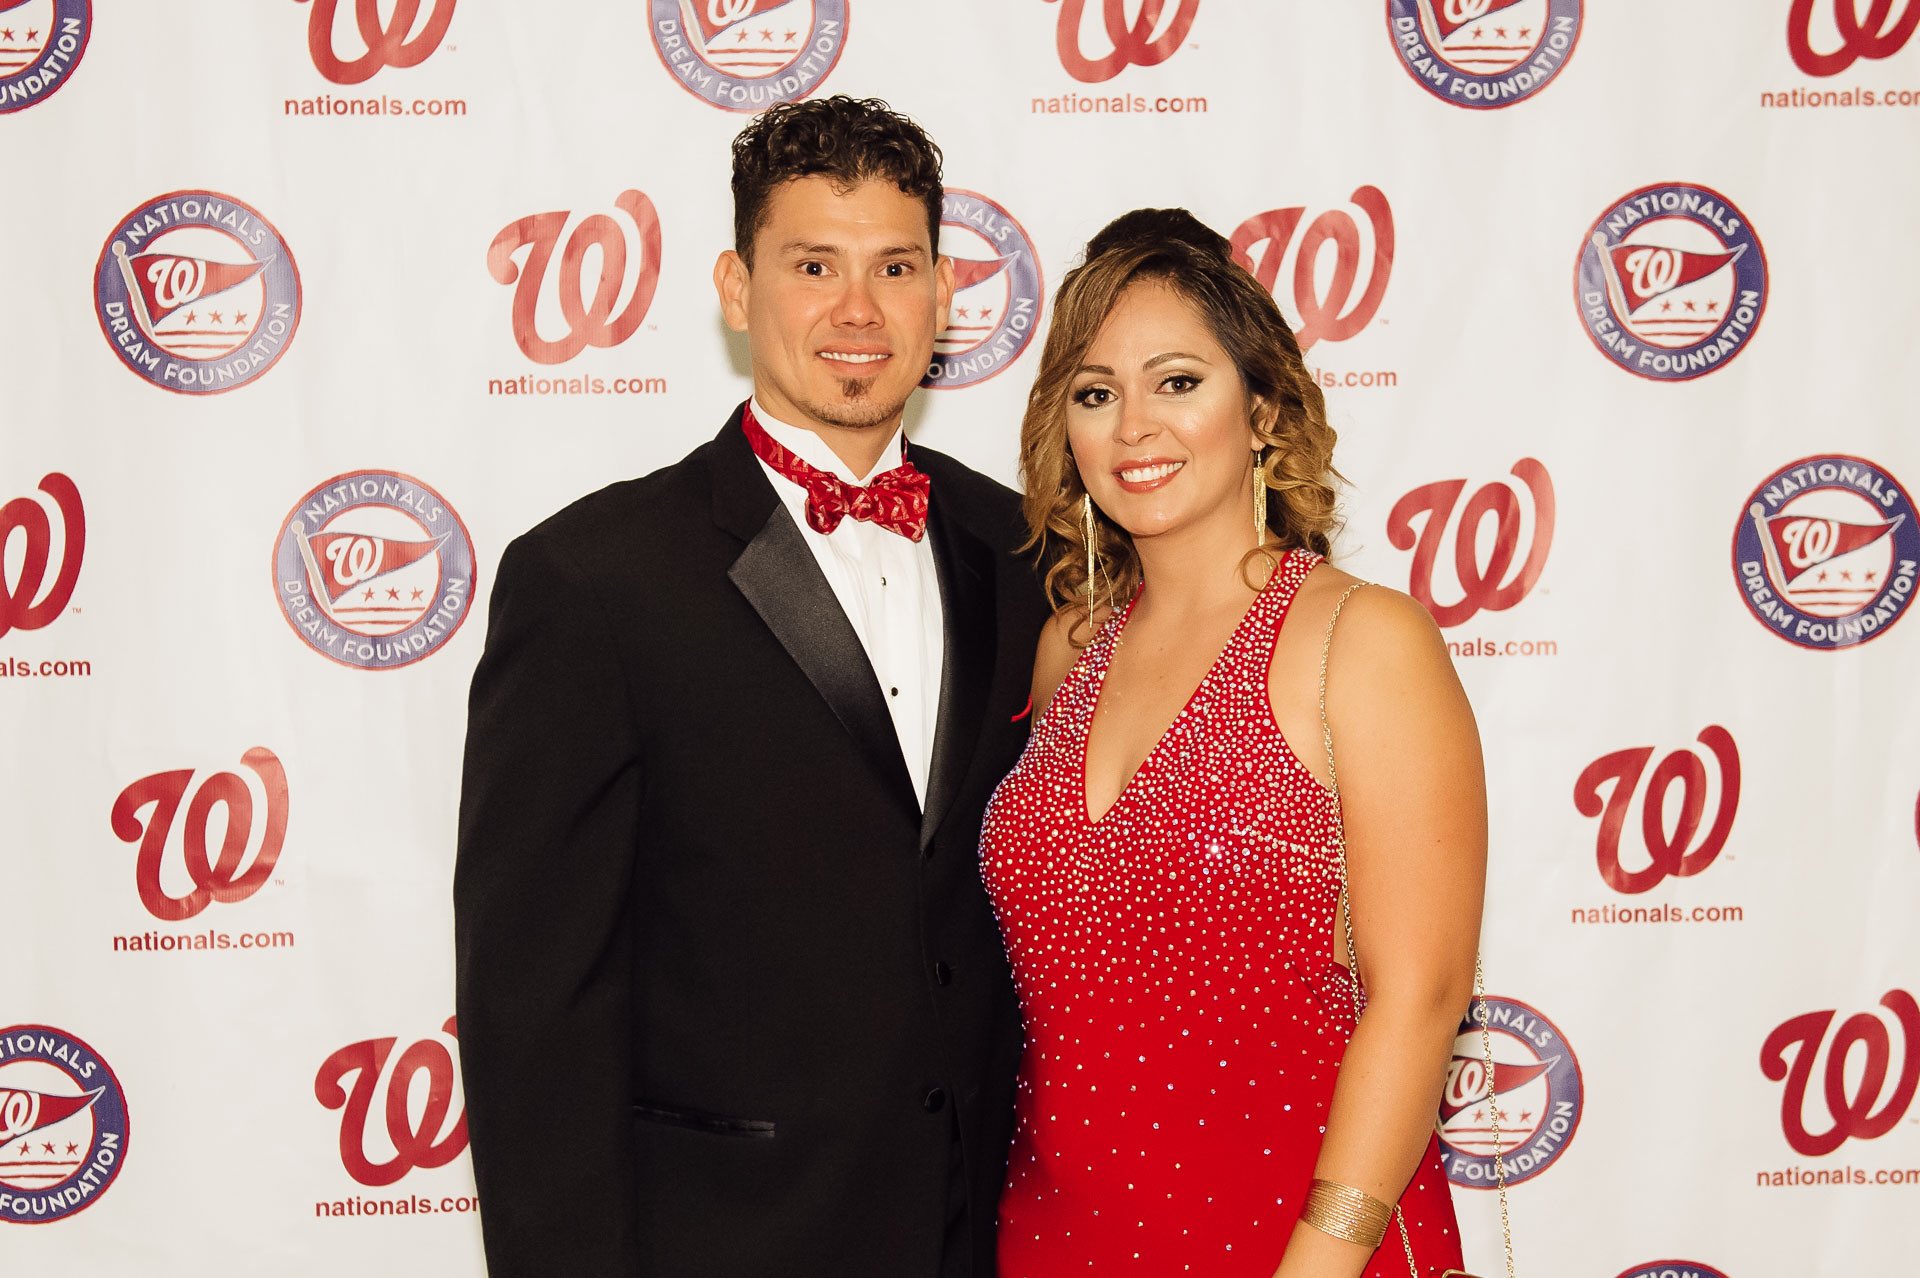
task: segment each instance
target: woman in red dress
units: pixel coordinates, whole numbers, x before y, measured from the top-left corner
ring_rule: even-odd
[[[1433,1120],[1472,982],[1484,877],[1485,805],[1480,749],[1470,710],[1433,621],[1407,596],[1361,583],[1325,562],[1334,516],[1332,443],[1322,397],[1270,295],[1229,257],[1227,242],[1180,210],[1140,210],[1103,230],[1062,286],[1021,436],[1027,515],[1041,545],[1058,610],[1035,657],[1033,740],[994,797],[983,832],[983,872],[1006,938],[1027,1025],[1015,1138],[998,1230],[1001,1278],[1110,1274],[1339,1278],[1440,1275],[1462,1260]],[[1357,952],[1366,1007],[1359,1019],[1345,958]]]

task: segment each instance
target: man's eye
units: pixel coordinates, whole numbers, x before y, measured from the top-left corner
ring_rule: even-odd
[[[906,276],[909,272],[909,268],[906,263],[895,262],[887,264],[883,269],[888,278],[900,278]]]
[[[808,261],[801,264],[801,269],[804,274],[817,277],[825,274],[826,269],[823,263],[816,261]]]

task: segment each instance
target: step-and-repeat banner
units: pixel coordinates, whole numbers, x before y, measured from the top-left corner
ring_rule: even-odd
[[[944,244],[963,284],[908,422],[914,437],[1012,483],[1018,422],[1055,286],[1093,230],[1130,206],[1184,204],[1224,231],[1296,325],[1329,398],[1349,489],[1343,562],[1431,607],[1472,694],[1487,746],[1494,835],[1484,949],[1520,1270],[1537,1278],[1881,1278],[1913,1272],[1909,1222],[1920,1199],[1919,621],[1906,623],[1920,564],[1912,345],[1920,330],[1920,0],[1369,0],[1287,5],[1246,0],[554,0],[0,0],[0,1255],[9,1274],[481,1274],[452,1012],[450,882],[464,702],[496,561],[507,540],[588,489],[671,462],[714,431],[746,390],[744,347],[721,324],[708,273],[731,233],[727,142],[766,103],[832,92],[882,96],[925,123],[947,154]],[[1499,1269],[1490,1112],[1476,1034],[1464,1034],[1438,1119],[1474,1268]],[[558,1177],[590,1175],[560,1146],[525,1150]],[[551,1042],[551,1093],[568,1091],[574,1047]]]

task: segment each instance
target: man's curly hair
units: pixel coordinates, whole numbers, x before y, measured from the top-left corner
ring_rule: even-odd
[[[891,181],[903,193],[926,204],[930,250],[937,254],[942,205],[942,152],[921,127],[880,100],[837,96],[778,104],[754,118],[732,143],[735,249],[751,269],[753,240],[773,191],[787,181],[813,175],[827,176],[841,192],[873,179]]]

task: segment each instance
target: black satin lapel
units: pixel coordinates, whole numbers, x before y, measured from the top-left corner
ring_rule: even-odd
[[[867,655],[813,555],[785,507],[777,507],[729,570],[729,576],[823,697],[883,782],[914,812],[919,808],[892,721]]]
[[[943,606],[944,641],[940,702],[920,841],[924,849],[932,840],[972,762],[980,735],[994,672],[997,631],[994,557],[987,546],[955,520],[941,517],[937,496],[931,507],[930,528]]]

